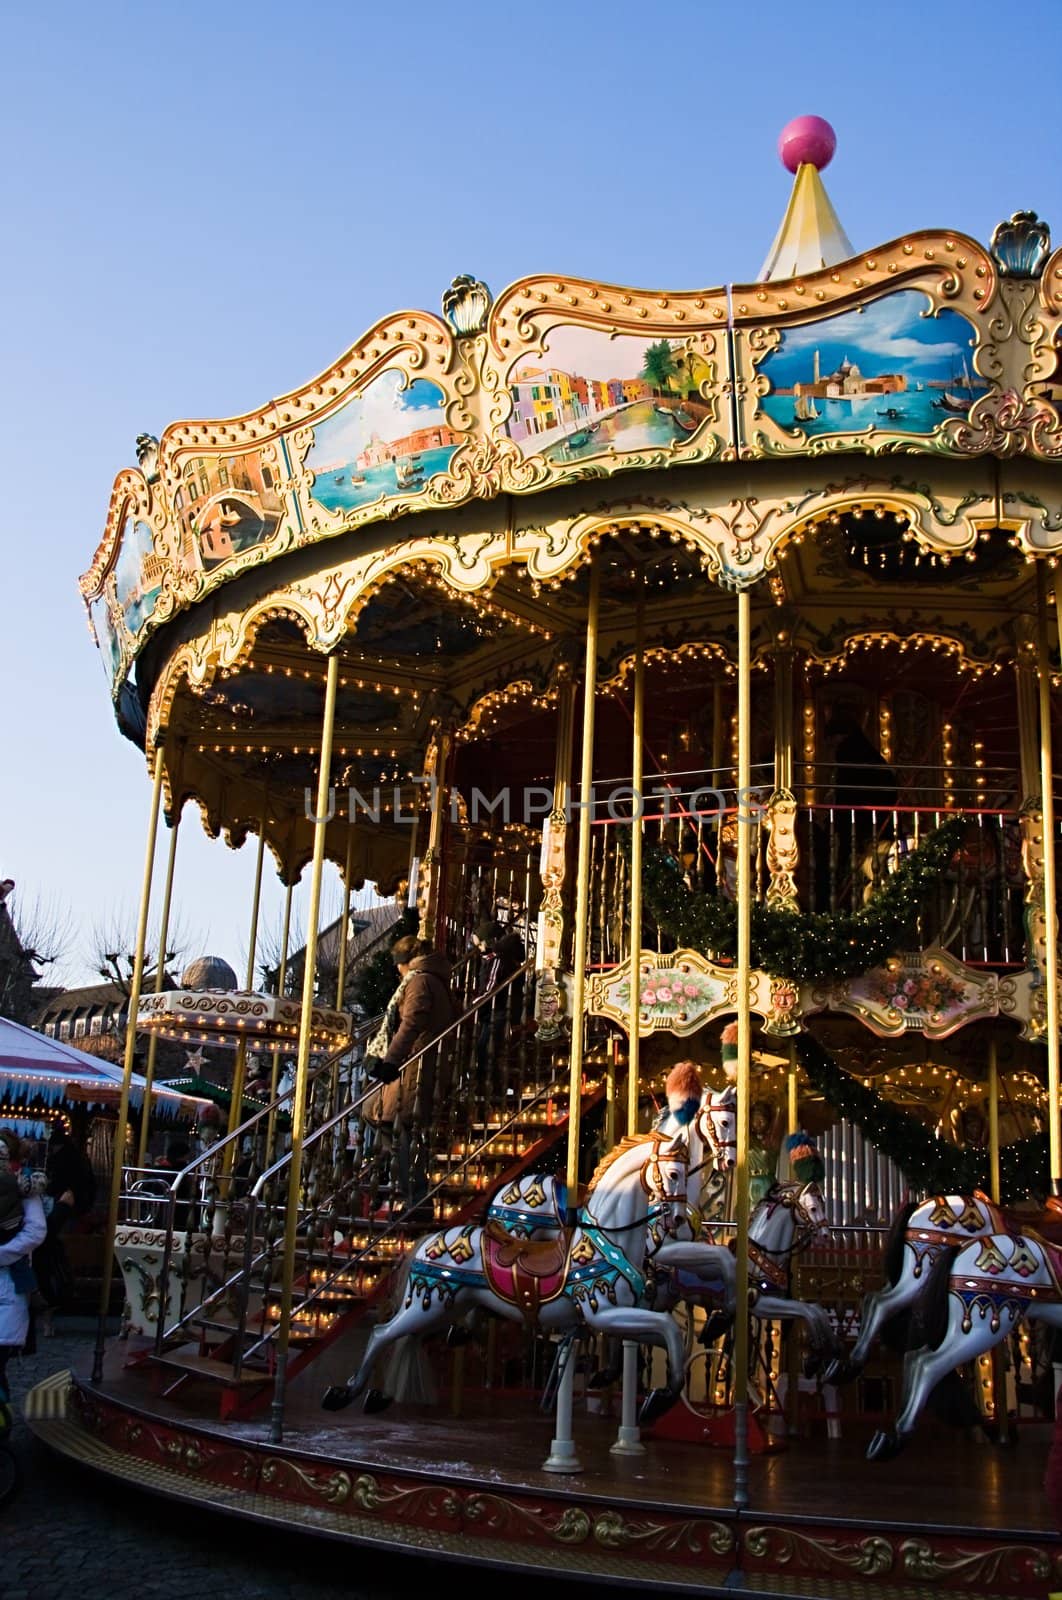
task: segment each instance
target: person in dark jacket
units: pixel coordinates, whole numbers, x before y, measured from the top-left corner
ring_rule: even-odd
[[[507,932],[497,921],[489,920],[480,923],[472,937],[473,946],[480,952],[480,963],[475,992],[476,1000],[491,994],[505,984],[524,965],[525,955],[523,942],[514,931]],[[480,1007],[478,1017],[476,1054],[477,1074],[481,1080],[485,1079],[491,1064],[498,1058],[510,1019],[518,1012],[520,996],[514,992],[520,988],[520,983],[511,983],[502,993]]]
[[[898,785],[896,774],[864,731],[853,712],[841,710],[835,713],[825,729],[826,736],[835,742],[833,796],[835,838],[831,841],[828,829],[819,826],[816,837],[817,899],[820,909],[826,909],[829,893],[831,843],[838,852],[836,863],[837,885],[852,909],[859,909],[874,879],[877,863],[875,854],[878,843],[892,838],[892,813],[897,803]]]
[[[57,1124],[51,1132],[46,1162],[47,1194],[53,1202],[47,1217],[47,1237],[34,1254],[33,1266],[44,1307],[40,1329],[46,1337],[53,1333],[53,1316],[73,1291],[74,1281],[62,1236],[76,1217],[84,1215],[92,1209],[95,1192],[95,1178],[88,1158],[61,1124]]]
[[[889,814],[896,806],[898,787],[895,773],[851,713],[837,713],[826,727],[827,737],[836,739],[833,805],[838,809],[855,811],[858,836],[868,841],[874,835],[874,820],[871,809]]]
[[[450,989],[451,962],[428,943],[411,935],[398,940],[391,950],[401,980],[397,997],[397,1023],[383,1056],[366,1056],[365,1065],[369,1077],[385,1086],[379,1113],[379,1127],[386,1141],[389,1135],[397,1155],[397,1170],[394,1176],[396,1197],[416,1203],[428,1187],[422,1161],[411,1159],[413,1137],[430,1116],[437,1088],[443,1098],[447,1089],[448,1049],[429,1048],[457,1017]]]

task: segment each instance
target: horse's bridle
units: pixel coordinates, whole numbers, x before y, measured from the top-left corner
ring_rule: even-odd
[[[764,1255],[784,1259],[789,1259],[807,1250],[820,1227],[810,1215],[803,1201],[804,1195],[816,1185],[812,1183],[778,1185],[776,1194],[768,1199],[770,1204],[790,1210],[794,1216],[794,1236],[790,1244],[782,1249],[773,1249],[757,1244],[756,1248]]]
[[[711,1164],[721,1168],[727,1151],[736,1149],[736,1127],[734,1138],[724,1139],[717,1133],[713,1113],[729,1111],[731,1106],[726,1100],[713,1098],[699,1108],[695,1121],[704,1144],[711,1153],[695,1166],[690,1168],[690,1175],[695,1175]]]
[[[666,1189],[661,1170],[659,1145],[643,1169],[642,1183],[650,1202],[646,1212],[629,1223],[621,1225],[601,1225],[587,1208],[583,1208],[587,1226],[604,1235],[629,1233],[641,1227],[648,1229],[664,1213],[680,1206],[688,1213],[687,1191],[684,1186],[681,1192],[669,1193]],[[689,1174],[688,1163],[683,1163],[679,1153],[675,1152],[672,1158],[676,1165],[685,1165]]]

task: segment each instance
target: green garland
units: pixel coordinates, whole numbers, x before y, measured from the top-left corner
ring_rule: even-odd
[[[986,1150],[952,1147],[929,1130],[913,1115],[902,1111],[843,1070],[814,1037],[805,1033],[796,1040],[796,1050],[811,1085],[821,1093],[840,1118],[857,1124],[870,1142],[896,1162],[917,1193],[969,1193],[976,1189],[987,1191],[989,1183],[989,1158]],[[1003,1203],[1015,1203],[1034,1193],[1043,1197],[1048,1191],[1047,1137],[1041,1134],[1006,1145],[1000,1155],[1001,1196]]]
[[[878,965],[901,945],[926,892],[939,878],[959,846],[966,823],[963,817],[953,817],[934,830],[876,892],[870,902],[854,913],[801,913],[757,904],[752,907],[752,965],[773,975],[803,981],[856,976]],[[733,958],[736,954],[737,908],[735,901],[690,889],[673,854],[658,846],[646,852],[643,868],[643,890],[646,909],[658,927],[686,947]]]

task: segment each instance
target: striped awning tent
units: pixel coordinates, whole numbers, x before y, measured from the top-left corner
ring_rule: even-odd
[[[25,1134],[42,1126],[41,1109],[77,1105],[98,1108],[118,1108],[123,1078],[122,1067],[4,1018],[0,1018],[0,1124],[15,1126]],[[151,1086],[152,1114],[176,1120],[194,1120],[206,1101],[198,1096],[186,1095],[161,1085]],[[132,1074],[129,1103],[135,1108],[142,1107],[147,1084],[142,1075]]]

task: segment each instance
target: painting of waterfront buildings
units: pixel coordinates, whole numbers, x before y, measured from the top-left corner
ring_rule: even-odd
[[[128,631],[135,637],[152,610],[161,589],[163,563],[155,554],[151,529],[147,523],[130,517],[126,519],[115,568],[115,592]]]
[[[433,475],[445,471],[463,436],[446,422],[444,392],[434,383],[421,379],[408,381],[397,371],[387,371],[374,380],[364,392],[314,428],[314,442],[306,456],[306,464],[315,475],[312,497],[332,512],[353,509],[390,497],[418,493]]]
[[[930,434],[950,415],[966,415],[973,401],[986,392],[988,383],[970,370],[975,332],[964,315],[948,310],[929,316],[929,298],[918,290],[903,290],[860,308],[783,331],[780,345],[767,356],[760,369],[771,381],[771,391],[760,400],[761,410],[784,427],[803,430],[808,435],[873,429]]]
[[[507,376],[513,407],[505,429],[524,456],[540,454],[559,465],[609,451],[631,451],[685,444],[712,411],[704,390],[712,377],[710,365],[694,341],[642,338],[568,326],[555,329],[545,339],[541,358],[521,357]]]
[[[180,531],[180,561],[186,572],[210,571],[231,560],[235,556],[266,542],[277,530],[284,510],[277,468],[264,459],[260,450],[237,455],[188,458],[181,467],[181,477],[173,497],[174,515]]]

